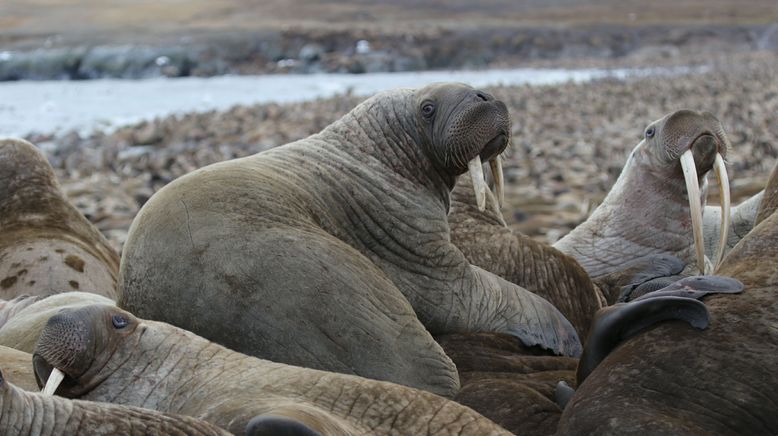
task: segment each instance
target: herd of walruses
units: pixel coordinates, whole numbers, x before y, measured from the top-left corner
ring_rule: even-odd
[[[0,427],[3,434],[240,434],[261,435],[432,434],[777,434],[778,430],[778,218],[778,169],[773,171],[763,192],[731,209],[725,159],[731,147],[721,123],[710,113],[680,110],[649,124],[608,196],[586,221],[551,247],[509,230],[500,212],[504,194],[501,154],[511,142],[511,118],[504,103],[488,93],[462,84],[448,83],[377,93],[316,135],[254,155],[207,166],[177,179],[156,193],[135,217],[120,258],[94,226],[66,199],[44,154],[26,140],[0,139]],[[720,206],[705,206],[709,171],[719,180]],[[487,183],[483,167],[488,161],[491,183]]]

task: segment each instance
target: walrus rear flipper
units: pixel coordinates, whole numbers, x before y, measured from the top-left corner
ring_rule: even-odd
[[[674,296],[656,296],[651,298],[625,303],[619,303],[599,310],[596,315],[577,368],[576,376],[578,387],[585,379],[607,355],[621,343],[636,335],[652,325],[668,320],[680,320],[685,321],[697,329],[705,329],[709,321],[709,312],[703,303],[694,299]]]

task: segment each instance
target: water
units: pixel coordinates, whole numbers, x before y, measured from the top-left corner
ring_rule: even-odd
[[[417,87],[429,83],[444,81],[457,81],[480,87],[491,85],[552,84],[570,81],[581,82],[607,77],[623,78],[632,75],[663,74],[674,72],[669,70],[625,69],[608,70],[594,69],[501,69],[482,71],[447,71],[367,74],[359,75],[336,74],[299,75],[225,76],[209,78],[183,78],[173,79],[159,78],[140,80],[40,81],[0,82],[0,136],[24,136],[32,132],[47,133],[61,133],[73,129],[85,134],[97,128],[107,130],[146,119],[178,113],[222,110],[233,106],[272,102],[283,103],[309,100],[351,92],[356,95],[370,95],[382,90],[400,87]]]

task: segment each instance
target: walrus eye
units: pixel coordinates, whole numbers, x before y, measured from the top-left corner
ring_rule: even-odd
[[[429,118],[434,114],[435,110],[435,106],[432,102],[428,102],[424,104],[423,105],[421,109],[422,114],[425,118]]]
[[[652,138],[655,134],[655,128],[654,126],[650,126],[645,132],[645,137],[648,139]]]
[[[113,326],[117,329],[120,329],[126,327],[129,323],[127,319],[123,316],[118,314],[112,316],[112,322]]]

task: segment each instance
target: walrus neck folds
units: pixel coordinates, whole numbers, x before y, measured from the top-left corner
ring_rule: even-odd
[[[682,179],[670,179],[667,172],[650,170],[650,165],[633,153],[621,175],[603,202],[586,222],[556,243],[554,247],[576,258],[593,278],[617,271],[630,262],[652,254],[671,254],[685,261],[687,265],[694,265],[694,251],[689,206]],[[700,185],[703,203],[707,190],[707,183],[704,176]]]
[[[446,173],[435,166],[429,157],[426,149],[419,145],[424,143],[419,132],[418,119],[409,115],[416,112],[410,89],[407,93],[395,93],[391,99],[370,99],[363,103],[348,114],[322,131],[320,135],[326,142],[329,135],[336,137],[341,149],[349,148],[350,155],[359,159],[376,158],[389,170],[435,193],[448,210],[450,202],[449,195],[456,182],[456,176]]]

